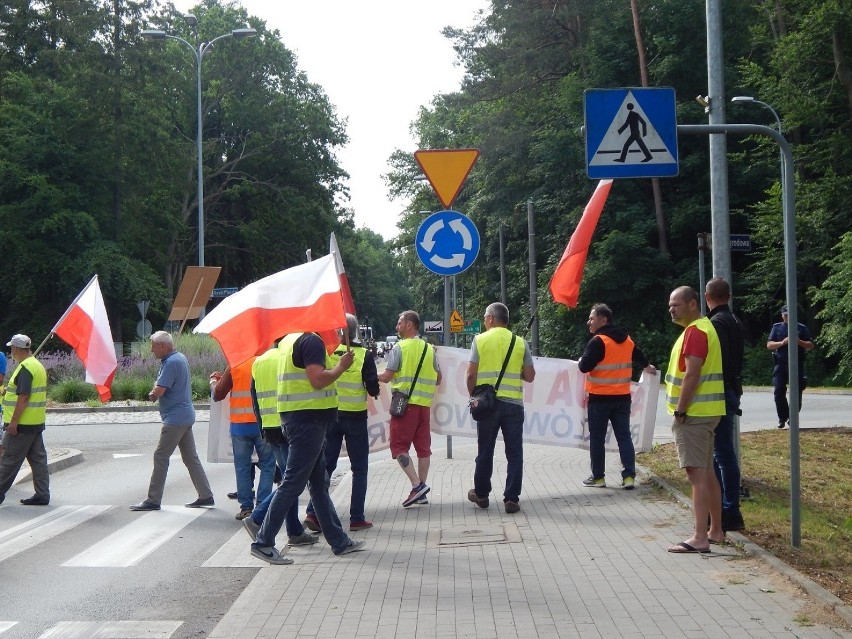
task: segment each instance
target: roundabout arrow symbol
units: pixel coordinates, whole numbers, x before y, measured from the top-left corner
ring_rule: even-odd
[[[428,228],[421,243],[422,248],[429,253],[431,253],[435,244],[434,236],[445,226],[443,220],[438,219]]]
[[[434,254],[430,257],[430,261],[437,266],[441,268],[462,267],[464,263],[465,254],[454,254],[452,258],[443,258]]]
[[[471,250],[473,245],[473,238],[468,228],[460,218],[458,218],[451,221],[449,225],[454,231],[462,236],[463,244],[463,249],[467,250]]]

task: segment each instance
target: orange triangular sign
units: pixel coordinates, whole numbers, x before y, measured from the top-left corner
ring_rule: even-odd
[[[449,209],[460,191],[468,175],[479,156],[479,149],[442,149],[440,150],[419,150],[414,153],[415,158],[431,185],[435,193],[445,208]]]

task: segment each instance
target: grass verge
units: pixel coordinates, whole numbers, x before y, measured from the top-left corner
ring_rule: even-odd
[[[790,475],[789,432],[785,430],[766,430],[741,434],[742,479],[752,498],[742,502],[741,507],[747,528],[742,534],[818,583],[848,604],[852,605],[852,428],[831,428],[827,429],[804,429],[800,431],[800,458],[801,548],[793,548],[791,544],[790,503]],[[637,461],[687,495],[691,494],[685,471],[679,468],[674,444],[656,445],[652,451],[637,455]]]

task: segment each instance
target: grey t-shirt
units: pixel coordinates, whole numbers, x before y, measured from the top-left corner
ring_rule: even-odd
[[[164,426],[181,426],[192,425],[195,420],[195,413],[192,401],[191,381],[189,367],[186,357],[181,352],[173,351],[163,358],[158,376],[155,384],[166,389],[165,393],[159,398],[159,410]]]

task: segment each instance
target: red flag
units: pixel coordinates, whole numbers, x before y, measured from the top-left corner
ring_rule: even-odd
[[[195,333],[209,333],[218,341],[229,364],[234,368],[251,357],[265,352],[276,339],[293,332],[331,332],[346,325],[340,286],[334,256],[330,255],[277,273],[257,281],[225,299],[202,320],[194,330]],[[334,348],[339,340],[327,347]]]
[[[117,361],[110,328],[97,276],[95,275],[66,311],[51,331],[72,347],[85,366],[86,374],[86,381],[95,385],[102,402],[110,401],[111,395],[111,386],[117,366]]]
[[[329,253],[336,255],[336,265],[339,276],[341,291],[343,298],[345,312],[353,314],[357,317],[357,314],[353,298],[343,263],[339,248],[337,244],[335,233],[333,231],[330,236],[330,244]]]
[[[570,308],[577,306],[583,272],[590,244],[598,221],[612,184],[612,179],[600,181],[584,211],[580,221],[574,231],[550,282],[549,286],[552,297],[555,302],[564,304]]]

